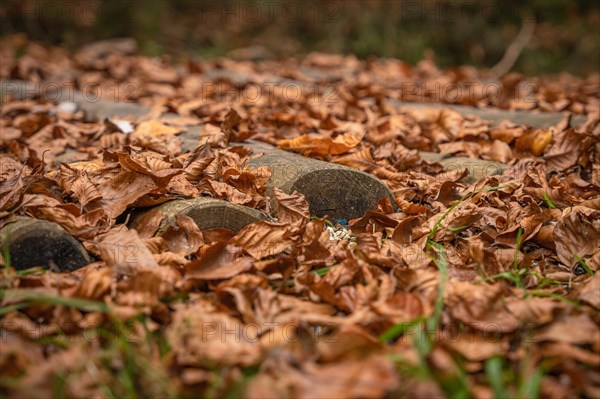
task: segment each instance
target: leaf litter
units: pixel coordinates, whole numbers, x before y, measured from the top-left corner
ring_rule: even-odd
[[[407,66],[390,59],[367,64],[350,57],[314,54],[299,60],[259,64],[224,60],[191,61],[177,68],[167,62],[100,45],[61,59],[63,76],[81,90],[92,80],[105,88],[136,82],[138,90],[118,98],[139,102],[154,109],[150,117],[95,120],[73,107],[39,100],[5,100],[1,110],[0,227],[21,215],[54,221],[78,239],[96,260],[71,274],[39,270],[15,271],[6,250],[2,252],[0,329],[3,343],[0,353],[0,391],[11,396],[129,397],[160,396],[344,398],[415,397],[598,397],[600,393],[599,271],[600,267],[600,127],[594,105],[598,105],[598,80],[588,79],[574,90],[553,92],[561,101],[549,102],[540,89],[533,105],[542,111],[562,109],[588,116],[585,125],[569,128],[569,117],[546,130],[506,121],[497,125],[447,109],[405,109],[392,107],[385,98],[412,99],[396,90],[402,81],[433,81],[449,74],[429,65]],[[261,140],[288,151],[356,168],[380,178],[393,191],[395,204],[386,199],[360,218],[343,222],[312,217],[303,194],[275,191],[275,210],[266,193],[269,168],[249,168],[250,150],[242,143],[247,137]],[[250,224],[237,233],[221,229],[201,231],[191,218],[182,215],[162,236],[153,237],[163,215],[151,211],[137,230],[125,226],[130,212],[176,199],[203,196],[221,199],[271,213],[274,219]],[[15,59],[11,41],[2,49],[2,77],[50,81],[57,78],[51,50],[26,42],[25,57]],[[438,163],[420,158],[418,151],[442,152],[508,163],[506,172],[468,184],[460,181],[469,172],[462,167],[447,173]],[[243,91],[297,69],[287,75],[296,79],[301,95],[291,101],[276,85],[271,98],[250,99]],[[190,126],[203,126],[192,151],[182,151],[182,137]],[[518,108],[523,100],[502,98],[479,106]],[[338,82],[334,93],[305,88],[315,83]],[[219,84],[206,94],[201,91],[217,70]],[[178,111],[178,118],[162,118],[165,111]],[[321,70],[322,82],[309,72]]]

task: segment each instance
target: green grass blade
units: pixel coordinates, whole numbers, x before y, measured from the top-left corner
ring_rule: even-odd
[[[547,297],[561,301],[566,303],[570,305],[570,306],[577,307],[577,308],[582,306],[581,303],[574,301],[568,299],[563,296],[551,292],[540,290],[531,290],[533,291],[528,291],[527,294],[536,297]]]
[[[30,306],[41,304],[46,304],[58,306],[72,307],[82,311],[107,313],[109,309],[106,303],[77,298],[67,297],[58,295],[43,293],[34,290],[24,289],[9,289],[5,290],[0,290],[0,299],[10,298],[10,300],[20,302],[0,309],[0,316],[11,311]]]
[[[523,379],[522,383],[519,388],[519,398],[535,399],[539,398],[539,393],[541,384],[544,374],[543,369],[536,369],[532,377]]]
[[[503,377],[503,370],[502,359],[496,356],[489,359],[485,362],[485,372],[488,380],[492,388],[496,399],[508,399],[509,397],[507,390],[504,384]]]
[[[542,192],[544,198],[550,209],[556,209],[556,207],[555,205],[550,199],[546,192]]]
[[[414,327],[422,323],[427,318],[423,317],[418,317],[418,318],[409,322],[399,323],[393,325],[385,331],[378,337],[379,341],[384,342],[390,342],[403,335],[410,331]]]
[[[499,190],[504,188],[508,188],[508,186],[494,186],[492,187],[488,187],[477,190],[470,193],[466,195],[461,198],[446,211],[439,220],[435,223],[433,228],[429,235],[428,234],[428,239],[432,240],[434,236],[437,232],[441,226],[441,224],[446,217],[463,202],[474,195],[481,192],[492,191]]]
[[[583,259],[576,254],[573,254],[573,255],[576,259],[579,265],[585,270],[588,275],[593,276],[594,272],[587,264]]]

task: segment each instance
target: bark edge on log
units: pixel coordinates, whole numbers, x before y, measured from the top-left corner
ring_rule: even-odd
[[[224,228],[236,232],[240,230],[248,224],[263,220],[268,220],[267,216],[259,210],[218,199],[206,197],[198,197],[200,198],[173,200],[136,214],[129,225],[132,228],[140,227],[144,222],[144,216],[152,212],[158,211],[163,213],[163,218],[159,225],[156,235],[164,233],[169,226],[176,225],[176,215],[185,215],[191,217],[202,231],[217,228]]]

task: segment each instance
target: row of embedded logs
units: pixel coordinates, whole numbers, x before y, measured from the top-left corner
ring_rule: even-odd
[[[273,188],[278,188],[287,193],[298,191],[305,195],[312,215],[327,216],[333,219],[350,219],[362,216],[366,210],[376,207],[378,200],[386,196],[394,203],[392,193],[380,180],[366,173],[340,165],[311,159],[283,151],[262,143],[247,143],[254,152],[263,154],[249,161],[251,167],[268,166],[273,173],[267,184],[267,195],[274,199]],[[8,251],[12,265],[17,269],[40,266],[62,270],[73,270],[90,263],[90,258],[80,243],[58,225],[47,221],[27,218],[21,218],[0,230],[0,242],[8,244]],[[261,220],[266,220],[270,217],[259,210],[221,200],[205,197],[190,199],[172,200],[151,209],[157,209],[164,215],[158,229],[158,235],[175,222],[177,215],[187,215],[195,221],[201,230],[221,228],[237,231],[249,224]],[[144,211],[138,212],[128,225],[133,228],[144,225]]]
[[[326,215],[333,219],[352,219],[362,216],[366,210],[373,209],[381,198],[388,197],[394,203],[393,196],[388,187],[375,177],[355,169],[332,163],[312,159],[278,149],[266,144],[249,140],[244,145],[251,148],[255,154],[261,154],[248,161],[251,167],[268,166],[273,174],[267,184],[267,193],[272,199],[274,187],[288,194],[297,191],[305,195],[312,214],[321,217]],[[0,231],[0,241],[10,257],[11,264],[17,269],[39,266],[56,270],[71,271],[91,263],[91,258],[79,242],[58,225],[47,221],[28,218],[18,218],[15,222],[7,224]],[[238,231],[246,225],[269,217],[258,210],[212,198],[196,198],[184,200],[174,200],[158,206],[164,217],[158,230],[158,234],[175,221],[176,215],[183,214],[191,217],[202,230],[221,228]],[[466,181],[471,182],[488,175],[502,173],[506,165],[493,162],[488,162],[459,157],[447,157],[442,154],[422,153],[424,159],[440,162],[448,171],[462,166],[472,170]],[[138,105],[118,103],[101,100],[90,104],[83,95],[76,95],[71,99],[91,117],[123,116],[130,115],[141,116],[150,111]],[[183,151],[192,150],[198,143],[202,126],[194,126],[183,134]],[[134,228],[144,220],[143,212],[132,220],[130,227]],[[31,95],[31,91],[23,88],[22,92]],[[61,102],[59,93],[53,101]],[[11,90],[13,95],[19,91]],[[25,94],[16,96],[24,98]]]

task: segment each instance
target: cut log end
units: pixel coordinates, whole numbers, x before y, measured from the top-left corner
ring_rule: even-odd
[[[272,173],[267,185],[267,195],[274,197],[274,188],[278,188],[290,195],[294,190],[302,193],[308,202],[311,214],[319,217],[328,216],[334,219],[352,219],[362,217],[365,211],[375,209],[379,200],[388,197],[393,205],[394,198],[391,192],[385,184],[375,177],[358,170],[341,165],[309,158],[273,147],[253,140],[242,143],[253,150],[257,156],[249,161],[251,167],[268,166]]]
[[[91,263],[91,258],[79,242],[57,224],[48,221],[26,218],[9,224],[0,230],[0,240],[3,249],[8,242],[8,252],[11,264],[17,271],[39,266],[55,271],[73,271]]]
[[[351,219],[358,218],[364,215],[365,211],[375,209],[379,200],[386,197],[390,197],[389,191],[383,183],[369,175],[355,169],[330,169],[314,170],[303,175],[291,186],[291,191],[297,190],[305,195],[309,200],[311,213],[319,217],[327,216],[334,219]]]
[[[177,215],[183,215],[191,217],[202,231],[217,228],[223,228],[237,232],[248,224],[268,219],[263,213],[255,209],[235,204],[223,200],[201,197],[187,200],[174,200],[153,208],[152,212],[160,211],[164,216],[159,226],[156,234],[159,235],[165,232],[168,227],[178,224],[176,220]],[[144,221],[144,214],[135,217],[131,225],[132,228],[140,228]]]

